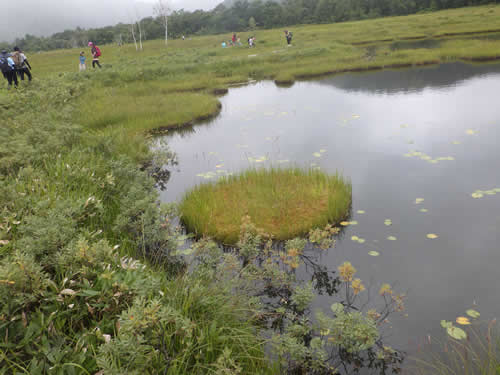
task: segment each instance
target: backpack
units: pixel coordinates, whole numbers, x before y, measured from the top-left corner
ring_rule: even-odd
[[[0,70],[2,73],[6,73],[11,71],[12,69],[8,63],[8,57],[2,56],[0,56]]]
[[[99,57],[101,56],[101,52],[99,48],[100,47],[95,46],[95,57]]]
[[[22,63],[22,60],[21,55],[19,51],[15,51],[11,56],[12,60],[13,60],[16,67],[21,67]]]

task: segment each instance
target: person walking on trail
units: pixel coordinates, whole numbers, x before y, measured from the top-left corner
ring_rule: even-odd
[[[291,31],[286,30],[284,31],[287,43],[290,47],[291,43],[293,35]]]
[[[232,44],[235,45],[237,41],[237,37],[236,33],[233,33],[232,38]]]
[[[24,81],[24,77],[25,73],[28,77],[28,81],[32,81],[31,66],[25,55],[20,49],[18,46],[14,47],[14,51],[11,56],[16,68],[17,73],[22,81]]]
[[[91,47],[92,61],[92,67],[95,69],[96,64],[100,69],[101,67],[101,66],[99,62],[99,57],[101,56],[101,52],[98,46],[96,46],[93,42],[89,42],[88,45],[89,46]]]
[[[0,54],[0,69],[2,72],[3,76],[7,79],[8,83],[8,88],[9,90],[12,86],[13,81],[16,88],[18,87],[18,83],[16,71],[14,62],[9,54],[6,50],[2,50]]]
[[[79,58],[79,71],[85,71],[86,69],[86,58],[84,52],[85,51],[81,51]]]

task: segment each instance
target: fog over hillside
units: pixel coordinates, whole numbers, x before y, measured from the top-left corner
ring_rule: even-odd
[[[122,22],[129,22],[137,13],[142,17],[153,15],[153,6],[156,0],[42,0],[26,0],[8,1],[2,1],[2,21],[0,25],[0,41],[11,41],[18,37],[22,37],[26,34],[33,34],[37,36],[45,36],[79,26],[83,28],[101,27]],[[211,9],[223,0],[171,0],[174,9],[192,10],[197,9]]]

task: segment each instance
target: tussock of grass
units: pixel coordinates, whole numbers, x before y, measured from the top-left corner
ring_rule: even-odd
[[[238,238],[242,217],[248,215],[265,232],[278,240],[285,240],[307,233],[310,229],[324,226],[328,223],[337,223],[347,217],[351,204],[351,185],[338,174],[331,176],[316,170],[302,170],[297,168],[283,169],[270,168],[272,169],[250,169],[236,176],[225,177],[214,183],[199,185],[185,195],[180,206],[183,221],[189,230],[199,235],[206,235],[228,244],[235,244]]]

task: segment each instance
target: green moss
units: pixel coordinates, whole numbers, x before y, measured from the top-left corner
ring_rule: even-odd
[[[322,227],[329,223],[337,223],[347,217],[351,204],[351,185],[338,175],[330,176],[320,171],[314,170],[306,171],[297,168],[293,169],[270,169],[248,170],[236,176],[221,178],[218,182],[200,185],[186,194],[180,205],[182,219],[189,230],[199,235],[206,235],[228,244],[235,244],[238,239],[242,217],[248,215],[267,234],[278,240],[283,240],[307,233],[310,229]]]

